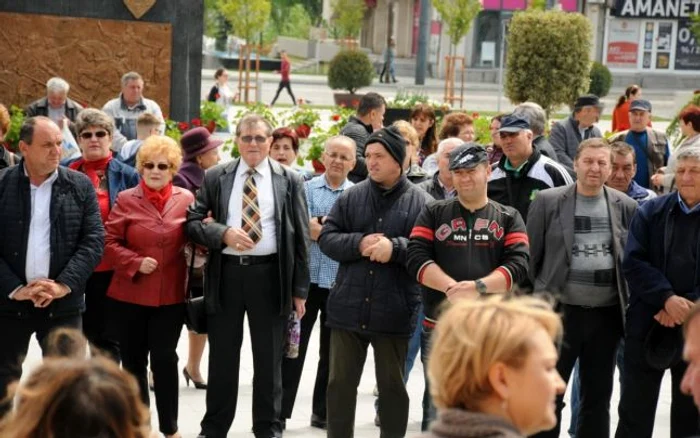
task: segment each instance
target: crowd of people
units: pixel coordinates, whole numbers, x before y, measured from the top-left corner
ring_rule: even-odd
[[[423,366],[422,429],[428,437],[560,437],[564,387],[572,382],[570,436],[588,438],[610,437],[610,406],[615,368],[620,369],[621,391],[616,438],[652,437],[661,380],[666,369],[672,373],[671,436],[681,438],[700,434],[697,401],[699,397],[700,331],[693,302],[700,297],[700,107],[689,105],[679,114],[683,142],[672,150],[665,134],[650,127],[652,104],[641,98],[641,90],[627,92],[629,127],[606,141],[596,125],[603,108],[596,95],[579,96],[570,117],[553,125],[547,137],[547,117],[541,106],[529,101],[491,119],[491,144],[476,144],[473,118],[456,111],[439,120],[430,106],[417,104],[407,120],[383,127],[386,100],[378,93],[367,93],[340,135],[327,139],[322,160],[326,172],[313,176],[293,168],[300,143],[293,129],[273,126],[257,113],[244,116],[236,125],[235,140],[241,157],[219,164],[221,142],[202,126],[184,133],[179,143],[162,135],[162,114],[156,103],[143,97],[143,79],[133,71],[122,77],[122,93],[101,109],[82,108],[68,98],[68,84],[56,77],[47,83],[47,97],[32,104],[36,112],[20,128],[19,156],[3,149],[0,161],[0,295],[0,325],[9,333],[0,350],[3,427],[25,438],[43,427],[93,427],[98,437],[101,422],[113,422],[114,436],[148,437],[147,410],[153,390],[160,434],[178,438],[179,369],[176,349],[187,314],[186,296],[203,296],[207,333],[189,331],[189,356],[182,373],[187,384],[206,391],[206,411],[199,436],[225,438],[236,416],[244,319],[248,321],[254,366],[252,412],[255,437],[281,437],[293,412],[310,338],[319,320],[320,342],[310,424],[333,438],[354,436],[357,389],[370,345],[375,357],[377,425],[383,438],[406,436],[409,404],[406,382],[419,352]],[[35,334],[47,359],[13,395],[9,389],[19,380],[30,337]],[[86,359],[85,346],[51,340],[61,327],[84,332],[93,359]],[[63,127],[73,131],[81,152],[79,158],[63,159]],[[300,322],[299,356],[285,355],[291,319]],[[111,420],[88,404],[91,398],[125,404]],[[70,406],[86,411],[93,424],[65,425],[76,420]],[[205,380],[199,362],[209,341],[209,368]],[[6,134],[10,116],[0,107],[0,130]],[[66,398],[52,406],[49,398],[60,391]],[[623,113],[616,108],[616,121],[624,130]],[[226,95],[223,79],[214,98]],[[100,375],[101,387],[89,379]]]

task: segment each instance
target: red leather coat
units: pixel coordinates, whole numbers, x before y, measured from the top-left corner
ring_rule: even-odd
[[[145,196],[142,189],[137,187],[120,192],[106,223],[105,254],[115,268],[114,275],[106,296],[120,301],[147,306],[158,306],[175,304],[184,302],[187,282],[187,270],[184,249],[187,240],[184,229],[187,207],[195,200],[189,190],[173,187],[171,196],[161,214]],[[150,257],[158,261],[158,267],[153,273],[146,275],[139,272],[140,264],[145,257]]]

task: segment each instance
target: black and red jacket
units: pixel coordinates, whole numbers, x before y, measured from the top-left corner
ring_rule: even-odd
[[[482,208],[472,212],[463,207],[457,197],[453,199],[429,203],[424,207],[411,232],[407,258],[408,271],[421,283],[423,271],[430,263],[435,263],[449,276],[457,281],[468,281],[483,278],[498,269],[507,279],[509,289],[526,279],[529,260],[529,243],[524,221],[516,209],[502,205],[491,200]],[[423,286],[423,300],[425,316],[429,323],[436,320],[439,306],[447,297],[442,291],[437,291]]]

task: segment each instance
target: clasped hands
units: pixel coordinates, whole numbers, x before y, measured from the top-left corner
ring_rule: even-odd
[[[660,325],[667,327],[672,327],[683,324],[688,314],[693,306],[693,302],[685,298],[675,295],[667,299],[662,310],[657,313],[654,318]]]
[[[375,233],[364,236],[360,242],[359,249],[363,257],[369,257],[371,261],[382,263],[388,263],[391,259],[393,251],[393,243],[381,233]]]
[[[18,290],[13,297],[14,300],[22,301],[31,300],[36,308],[43,308],[48,306],[53,300],[62,298],[68,294],[71,290],[65,284],[58,283],[51,279],[35,279],[30,282]]]
[[[476,285],[474,281],[465,280],[453,284],[448,287],[445,291],[448,300],[453,303],[462,299],[474,299],[479,297],[479,293],[476,289]]]

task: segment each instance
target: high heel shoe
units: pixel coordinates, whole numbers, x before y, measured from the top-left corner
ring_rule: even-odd
[[[191,381],[196,389],[207,389],[207,383],[205,382],[199,382],[193,379],[192,377],[187,370],[186,366],[184,369],[183,367],[183,375],[186,381],[187,386],[189,387],[190,381]]]

